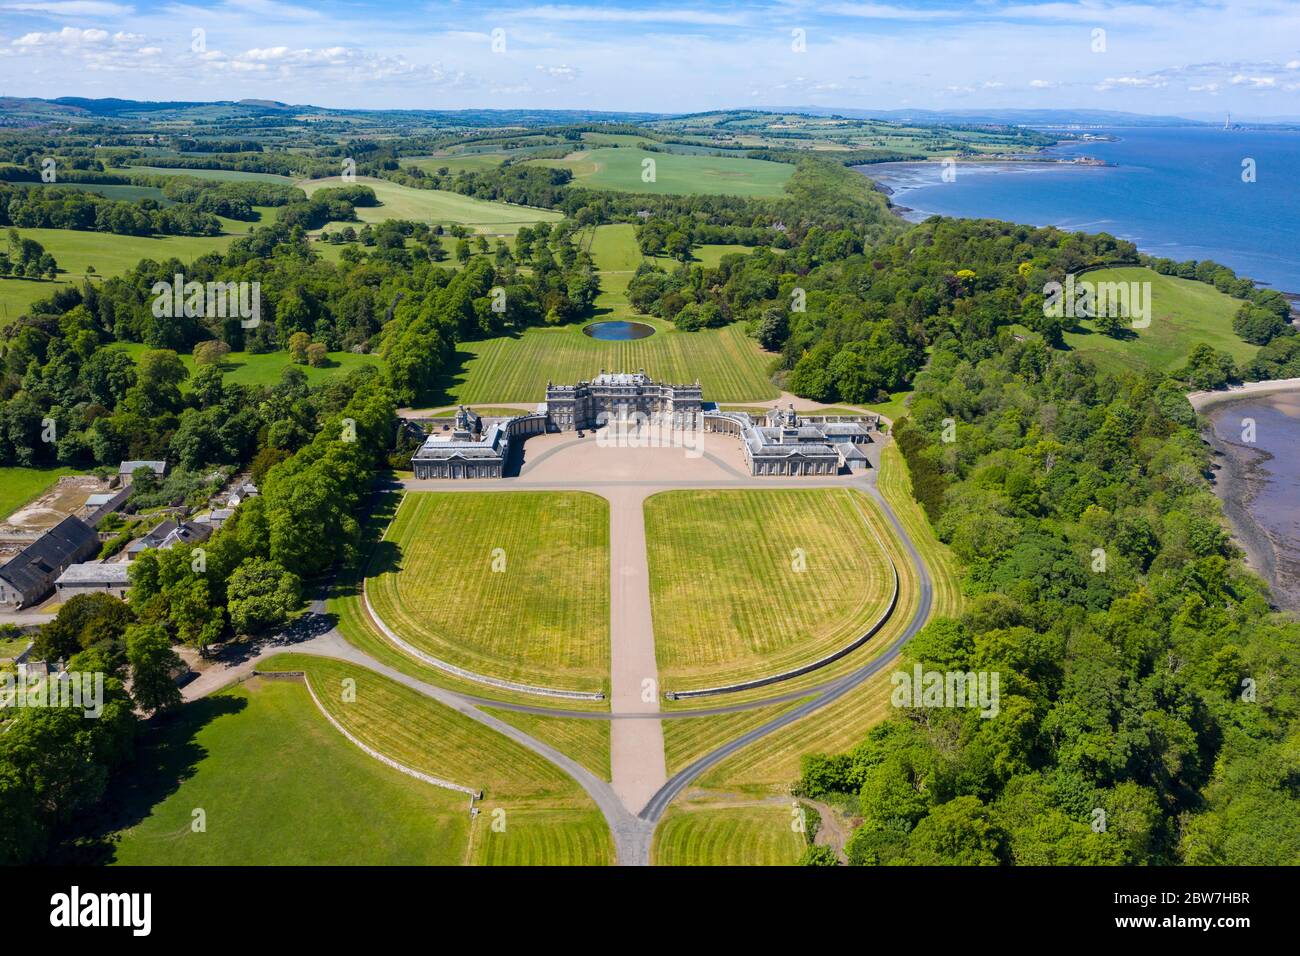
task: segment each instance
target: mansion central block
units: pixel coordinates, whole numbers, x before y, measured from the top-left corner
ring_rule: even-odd
[[[656,384],[643,370],[636,373],[602,373],[573,385],[547,384],[546,400],[533,411],[506,418],[484,418],[462,405],[451,421],[435,422],[411,461],[415,478],[503,478],[514,443],[534,434],[589,430],[615,423],[644,421],[675,429],[699,429],[738,436],[751,475],[830,475],[869,468],[865,447],[871,446],[878,421],[877,416],[798,416],[793,409],[770,409],[760,422],[744,412],[725,412],[702,400],[701,385]]]

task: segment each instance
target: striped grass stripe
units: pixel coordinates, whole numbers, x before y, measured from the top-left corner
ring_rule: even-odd
[[[656,832],[651,858],[655,865],[674,866],[719,866],[792,865],[797,863],[805,846],[804,836],[792,830],[790,808],[781,804],[755,804],[726,807],[710,806],[699,807],[688,804],[672,806]]]
[[[884,608],[892,589],[892,572],[860,510],[874,514],[876,509],[859,493],[845,489],[776,489],[748,491],[686,491],[661,493],[646,501],[646,523],[657,658],[664,687],[685,688],[753,679],[808,663],[851,642]],[[801,554],[806,570],[795,570]]]
[[[367,589],[377,614],[409,643],[441,659],[488,676],[569,690],[588,691],[606,687],[609,673],[609,596],[608,505],[601,497],[581,492],[545,493],[540,492],[480,493],[415,492],[406,495],[384,540],[372,559]]]
[[[868,731],[893,713],[890,703],[892,668],[886,668],[840,699],[777,733],[756,741],[714,768],[700,782],[701,786],[724,787],[765,785],[775,787],[787,785],[798,776],[800,756],[813,752],[833,753],[846,751],[862,741]],[[878,487],[917,547],[932,577],[934,597],[930,618],[959,615],[963,606],[957,562],[947,547],[936,538],[921,508],[912,497],[910,480],[904,461],[892,442],[884,448]],[[910,596],[906,604],[902,600],[889,629],[879,637],[883,646],[911,619],[915,602],[915,578],[911,587],[904,585],[899,594]],[[900,574],[910,567],[910,562],[899,563]]]
[[[467,404],[543,401],[547,381],[570,383],[591,378],[604,369],[612,371],[635,371],[643,368],[655,380],[679,385],[693,383],[698,377],[706,400],[737,402],[774,399],[780,395],[766,374],[770,360],[739,325],[695,332],[679,332],[660,320],[640,316],[611,314],[602,318],[629,318],[655,326],[659,331],[647,338],[625,342],[599,341],[583,333],[579,324],[555,328],[530,328],[517,337],[504,337],[457,344],[461,367],[447,393],[450,401]]]

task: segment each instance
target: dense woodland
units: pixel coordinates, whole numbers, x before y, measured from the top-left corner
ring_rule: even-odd
[[[847,849],[853,863],[1081,864],[1092,863],[1294,864],[1300,857],[1300,802],[1293,756],[1300,733],[1300,623],[1270,611],[1264,585],[1241,563],[1207,483],[1210,453],[1199,437],[1181,382],[1155,374],[1116,380],[1073,357],[1002,333],[977,339],[949,332],[936,343],[929,366],[918,375],[911,411],[895,431],[936,529],[961,561],[968,608],[960,618],[933,621],[907,646],[905,657],[935,671],[999,671],[1002,690],[1000,715],[991,721],[958,707],[897,711],[850,753],[806,757],[799,787],[805,794],[844,800],[865,818]],[[945,419],[955,421],[954,441],[944,442]]]
[[[920,503],[961,562],[968,609],[959,619],[933,621],[907,649],[911,658],[936,670],[998,670],[1003,693],[999,720],[947,708],[896,713],[849,753],[809,756],[797,787],[864,817],[848,848],[852,863],[1262,863],[1300,860],[1295,763],[1300,626],[1271,613],[1262,584],[1243,569],[1206,480],[1210,462],[1184,391],[1239,379],[1300,374],[1300,346],[1284,300],[1215,264],[1149,260],[1118,239],[992,222],[933,219],[909,228],[852,172],[831,162],[802,160],[780,200],[605,193],[573,187],[565,172],[512,163],[480,173],[426,173],[377,159],[370,171],[403,183],[564,211],[565,221],[521,229],[511,245],[452,236],[462,269],[447,268],[441,228],[397,221],[352,230],[336,264],[318,255],[304,234],[375,201],[364,185],[315,192],[264,184],[155,181],[172,205],[106,200],[77,189],[0,185],[0,222],[119,232],[206,229],[216,216],[252,220],[252,206],[279,206],[276,222],[192,263],[143,261],[123,275],[60,290],[0,330],[0,464],[110,466],[129,458],[168,458],[174,469],[162,486],[142,485],[140,503],[205,500],[212,477],[248,466],[264,491],[203,546],[201,575],[190,547],[145,552],[132,566],[132,601],[74,598],[38,636],[40,654],[110,674],[110,719],[87,723],[52,710],[26,710],[0,733],[0,862],[38,859],[101,799],[111,772],[129,761],[136,716],[176,706],[173,642],[202,650],[231,637],[282,628],[355,546],[372,476],[395,460],[396,408],[437,395],[454,365],[456,343],[589,315],[599,288],[583,227],[633,221],[642,251],[680,259],[672,268],[642,264],[628,287],[633,306],[690,330],[740,322],[774,358],[775,379],[797,394],[824,401],[872,402],[911,386],[910,413],[895,429]],[[1244,298],[1234,329],[1262,349],[1245,367],[1203,345],[1175,375],[1105,376],[1063,348],[1064,322],[1044,316],[1044,285],[1095,266],[1141,262]],[[344,350],[377,355],[377,364],[312,388],[294,367],[271,387],[227,383],[219,359],[228,350],[314,356]],[[259,282],[262,320],[154,316],[152,287],[181,271],[191,282]],[[708,242],[756,247],[707,268],[690,260],[691,247]],[[244,152],[251,169],[300,162],[276,153]],[[44,252],[18,244],[24,270]],[[218,155],[174,159],[225,168]],[[1099,807],[1110,821],[1102,833],[1090,824]],[[505,311],[493,309],[495,288],[505,290]],[[57,441],[41,440],[52,418]]]

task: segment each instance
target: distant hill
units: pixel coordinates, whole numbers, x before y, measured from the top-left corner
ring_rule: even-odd
[[[902,109],[870,110],[803,106],[788,108],[783,112],[801,112],[816,116],[839,116],[855,119],[875,119],[923,125],[938,125],[978,123],[1035,126],[1084,125],[1091,126],[1175,126],[1206,125],[1201,121],[1179,116],[1148,115],[1119,111],[1088,109],[1023,109],[949,110]]]
[[[634,123],[663,118],[668,114],[625,111],[518,109],[405,110],[369,109],[335,109],[305,104],[298,105],[263,99],[245,99],[237,101],[144,101],[114,98],[59,97],[54,99],[28,98],[12,98],[0,101],[7,104],[6,110],[28,114],[80,115],[84,117],[107,117],[162,113],[183,114],[188,111],[201,111],[210,117],[215,109],[220,113],[249,114],[291,112],[297,114],[407,118],[431,118],[467,125],[498,126],[536,126],[580,124],[586,122],[613,122]]]

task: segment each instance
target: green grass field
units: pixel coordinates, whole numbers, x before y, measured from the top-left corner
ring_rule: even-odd
[[[585,323],[556,327],[532,327],[519,335],[457,344],[458,366],[444,387],[446,401],[469,404],[542,401],[548,381],[569,383],[592,378],[603,368],[612,371],[635,371],[643,368],[656,381],[683,384],[700,380],[706,401],[767,400],[780,395],[765,374],[770,360],[739,325],[695,332],[679,332],[662,320],[639,316],[635,320],[654,326],[657,334],[639,340],[619,342],[596,340],[581,331]],[[614,315],[597,315],[594,321],[622,317]]]
[[[782,792],[798,775],[801,756],[810,752],[841,753],[860,743],[871,728],[894,712],[890,702],[892,669],[885,669],[833,703],[743,749],[716,766],[698,782],[703,786],[722,789],[759,788]],[[963,609],[959,568],[949,549],[937,539],[922,510],[911,495],[910,477],[900,452],[892,442],[883,448],[879,489],[911,537],[930,572],[933,585],[933,601],[930,618],[959,615]],[[912,576],[905,573],[898,611],[880,635],[882,645],[898,634],[914,613],[916,593],[908,584]],[[666,747],[670,737],[666,727]]]
[[[744,196],[777,196],[783,193],[784,185],[794,169],[794,165],[750,159],[652,152],[633,147],[603,147],[582,151],[560,160],[535,160],[541,165],[569,169],[573,174],[575,183],[591,188],[662,194],[726,194]],[[643,162],[646,158],[654,161],[654,182],[643,182]]]
[[[215,169],[175,168],[140,165],[128,167],[128,172],[164,176],[183,176],[220,181],[263,181],[291,185],[295,181],[290,178],[276,174],[251,171]]]
[[[381,539],[396,512],[403,495],[396,491],[385,491],[374,496],[372,510],[362,524],[363,539],[358,549],[357,558],[344,567],[333,581],[327,605],[329,612],[336,617],[339,631],[347,641],[383,663],[426,682],[476,696],[486,696],[497,700],[536,705],[539,699],[534,695],[490,688],[480,682],[463,679],[421,661],[395,646],[379,629],[367,612],[361,598],[362,569],[370,566],[372,556],[381,545]],[[558,738],[575,735],[584,739],[576,748],[591,753],[608,748],[608,731],[575,731],[569,726],[557,727],[548,719],[545,727],[537,730],[537,736],[559,747]],[[603,711],[609,710],[609,701],[572,700],[565,703],[568,709]],[[528,720],[517,721],[510,719],[511,723],[532,734]]]
[[[517,150],[503,151],[479,153],[463,153],[404,158],[399,163],[404,167],[415,167],[431,173],[445,167],[452,173],[465,172],[478,172],[494,168],[511,155],[520,152]]]
[[[407,494],[371,563],[368,591],[372,605],[387,625],[412,644],[444,660],[490,676],[569,690],[594,691],[607,686],[609,671],[609,550],[608,507],[604,499],[585,493],[465,493],[417,492]]]
[[[121,274],[145,258],[163,261],[176,256],[186,263],[209,251],[224,251],[237,236],[233,234],[210,237],[169,236],[163,237],[141,237],[75,230],[26,228],[18,230],[20,235],[38,242],[55,257],[61,271],[56,281],[0,278],[0,321],[20,315],[35,301],[50,297],[60,288],[70,283],[80,284],[86,275],[88,266],[93,266],[97,275],[103,277]]]
[[[865,520],[875,509],[868,498],[848,489],[785,489],[744,491],[683,491],[659,493],[646,501],[645,518],[657,660],[665,689],[678,690],[761,677],[812,661],[853,641],[884,609],[894,586],[888,560]]]
[[[378,355],[346,352],[328,352],[329,364],[324,366],[297,365],[292,362],[287,352],[253,353],[231,352],[222,364],[226,383],[256,386],[269,386],[278,383],[285,369],[293,365],[305,374],[310,385],[316,385],[332,377],[346,374],[356,368],[379,363]],[[141,343],[117,343],[113,347],[123,349],[137,358],[148,348]],[[192,377],[196,368],[192,355],[183,353],[180,357]]]
[[[476,231],[492,233],[513,233],[521,226],[543,221],[557,221],[563,218],[562,214],[554,211],[481,200],[448,191],[416,189],[369,177],[357,177],[356,184],[371,187],[382,205],[375,207],[357,207],[357,216],[363,222],[380,222],[392,219],[400,219],[424,222],[457,223],[474,227]],[[297,182],[309,195],[320,189],[344,186],[340,177]],[[344,224],[331,222],[326,228],[333,229]]]
[[[626,288],[642,259],[631,224],[603,225],[581,237],[593,257],[602,284],[591,319],[561,327],[534,327],[512,336],[457,344],[458,366],[444,385],[444,400],[463,404],[538,401],[544,397],[547,381],[572,382],[596,376],[600,370],[631,371],[643,368],[655,380],[672,383],[701,382],[705,399],[713,401],[767,400],[780,395],[766,373],[772,359],[737,325],[695,332],[677,332],[669,322],[636,313],[626,299]],[[640,340],[621,342],[599,341],[581,331],[590,321],[637,320],[656,328],[656,334]],[[713,246],[696,249],[697,255],[714,260],[727,252],[745,251],[746,247]]]
[[[1109,371],[1143,371],[1146,367],[1168,372],[1181,367],[1194,346],[1202,342],[1229,353],[1239,362],[1249,360],[1259,348],[1243,341],[1232,331],[1232,319],[1242,303],[1205,283],[1162,275],[1140,266],[1089,271],[1082,278],[1094,283],[1113,282],[1151,282],[1151,323],[1149,328],[1130,330],[1133,337],[1120,339],[1092,332],[1090,320],[1079,323],[1087,332],[1067,332],[1064,337],[1068,346],[1094,361],[1101,369]]]
[[[38,497],[61,477],[78,473],[76,469],[65,467],[39,468],[31,467],[9,466],[0,468],[0,521],[5,519],[14,512]]]
[[[58,182],[50,185],[57,187],[95,193],[106,198],[121,201],[134,202],[141,199],[153,199],[160,205],[165,206],[174,204],[172,200],[166,198],[161,188],[154,186],[138,186],[131,184],[100,184],[69,182]],[[40,189],[45,184],[39,183],[17,183],[21,187]]]
[[[366,669],[340,661],[304,655],[280,655],[265,663],[266,670],[304,670],[321,703],[348,731],[369,746],[411,768],[451,782],[483,790],[479,807],[483,812],[473,826],[471,862],[491,865],[602,864],[612,862],[612,844],[602,814],[572,779],[549,762],[506,737],[413,690]],[[353,699],[345,699],[345,681],[352,681]]]
[[[499,708],[483,707],[486,712],[548,744],[575,760],[603,780],[609,780],[611,775],[610,756],[610,720],[544,716]]]
[[[185,706],[178,715],[150,731],[120,792],[126,823],[106,853],[115,863],[131,865],[269,865],[460,864],[468,851],[471,822],[465,795],[434,787],[381,764],[341,736],[317,710],[302,684],[253,681]],[[192,833],[193,810],[204,810],[207,832]]]
[[[806,845],[804,836],[792,828],[791,807],[780,803],[725,806],[709,803],[679,804],[670,808],[656,831],[652,851],[652,863],[665,866],[711,866],[796,865]]]

